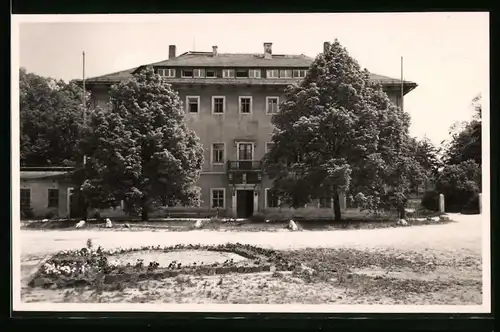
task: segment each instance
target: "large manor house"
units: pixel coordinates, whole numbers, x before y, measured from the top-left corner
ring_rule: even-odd
[[[261,159],[271,146],[272,115],[279,111],[279,104],[283,100],[285,87],[304,78],[313,58],[304,55],[274,54],[272,43],[264,43],[260,53],[222,53],[216,45],[208,52],[189,51],[178,55],[175,45],[169,45],[168,60],[145,65],[153,66],[157,73],[177,91],[183,103],[186,124],[195,131],[204,146],[205,162],[199,182],[203,203],[201,207],[169,207],[156,212],[156,216],[176,215],[212,215],[217,211],[220,215],[246,218],[255,214],[262,214],[269,218],[278,217],[293,217],[324,218],[333,216],[333,202],[329,196],[297,209],[283,206],[270,190],[272,183],[262,171]],[[67,181],[68,168],[22,168],[21,173],[21,205],[29,205],[38,217],[51,211],[62,218],[71,214],[71,200],[72,184]],[[112,85],[131,78],[140,67],[92,78],[86,80],[86,88],[90,91],[92,107],[99,106],[106,108],[110,100],[108,91]],[[373,80],[380,82],[391,100],[401,106],[401,97],[416,87],[414,83],[375,74],[370,74]],[[101,215],[115,216],[123,213],[121,208],[101,211]],[[341,197],[341,208],[346,209],[345,197]]]

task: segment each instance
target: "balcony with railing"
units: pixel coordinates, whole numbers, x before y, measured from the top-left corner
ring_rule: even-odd
[[[227,170],[230,184],[257,184],[261,182],[262,178],[262,161],[258,160],[240,160],[236,161],[227,161]]]

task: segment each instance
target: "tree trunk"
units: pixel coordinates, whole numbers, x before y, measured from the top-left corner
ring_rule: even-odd
[[[399,206],[398,211],[399,209],[399,219],[405,219],[406,215],[406,213],[404,205],[400,205],[402,206]]]
[[[339,194],[337,190],[334,190],[333,204],[334,206],[334,220],[337,222],[341,221],[341,214],[340,199]]]
[[[148,199],[145,195],[142,199],[141,214],[141,221],[147,221],[149,220],[148,209]]]

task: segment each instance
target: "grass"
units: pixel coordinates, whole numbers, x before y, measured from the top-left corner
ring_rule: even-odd
[[[423,253],[391,250],[315,249],[310,248],[301,250],[287,250],[277,252],[284,260],[306,264],[311,270],[275,271],[243,274],[233,273],[222,275],[190,275],[182,274],[168,278],[140,280],[127,284],[118,281],[110,288],[101,292],[96,292],[90,287],[76,287],[69,289],[55,289],[27,288],[23,289],[23,300],[27,302],[49,301],[54,302],[177,303],[219,303],[252,304],[266,303],[279,304],[287,303],[316,304],[480,304],[482,295],[481,258],[476,256],[466,256],[447,259],[427,251]]]

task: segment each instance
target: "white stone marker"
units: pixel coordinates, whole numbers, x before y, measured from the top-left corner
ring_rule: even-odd
[[[440,194],[439,197],[439,212],[444,213],[445,211],[445,199],[443,194]]]
[[[296,224],[293,220],[290,220],[289,223],[289,229],[291,229],[293,231],[297,231],[298,229],[298,228]]]
[[[80,220],[75,226],[77,228],[81,228],[85,225],[85,221],[84,220]]]
[[[403,219],[399,219],[397,223],[397,224],[402,226],[406,226],[408,225],[407,221]]]
[[[197,219],[197,220],[194,227],[197,229],[198,229],[202,228],[203,220],[201,219]]]
[[[106,220],[106,224],[105,227],[108,228],[112,228],[113,226],[111,221],[108,217]]]

